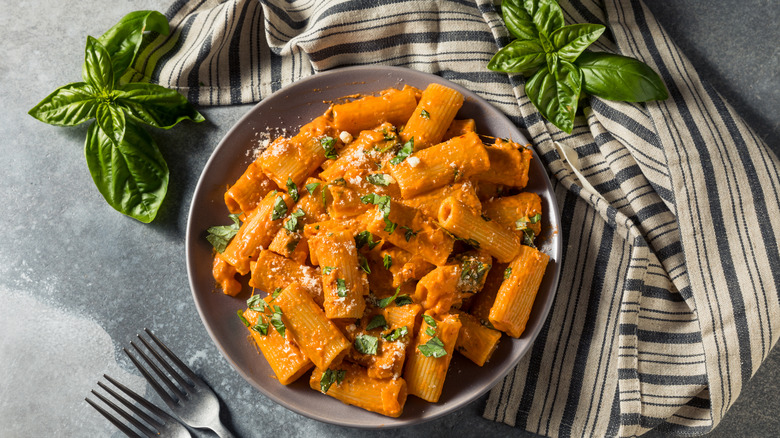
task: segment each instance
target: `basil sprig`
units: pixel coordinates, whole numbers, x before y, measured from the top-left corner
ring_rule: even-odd
[[[525,84],[525,92],[533,104],[545,118],[567,133],[571,133],[580,98],[588,94],[611,100],[638,102],[667,99],[668,93],[659,75],[644,63],[633,58],[600,52],[586,52],[585,49],[598,39],[606,29],[603,25],[587,24],[565,25],[563,13],[556,0],[503,0],[501,7],[504,20],[508,30],[516,39],[498,51],[487,65],[490,70],[507,73],[518,73],[529,77]]]
[[[177,91],[149,83],[125,83],[121,79],[132,65],[141,46],[144,32],[152,31],[165,35],[169,33],[168,22],[164,15],[154,11],[136,11],[127,15],[99,38],[87,37],[82,75],[84,81],[69,84],[58,88],[29,111],[30,115],[43,122],[57,126],[74,126],[95,119],[87,132],[85,147],[86,160],[95,185],[108,203],[115,209],[144,223],[149,223],[155,218],[167,192],[169,173],[167,165],[154,140],[140,125],[144,124],[168,130],[182,120],[203,121],[202,115]]]

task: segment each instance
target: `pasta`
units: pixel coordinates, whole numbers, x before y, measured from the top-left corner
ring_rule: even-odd
[[[401,417],[408,394],[435,404],[439,401],[455,351],[482,367],[491,357],[503,335],[522,336],[550,257],[535,248],[535,238],[545,229],[539,195],[521,190],[527,185],[531,150],[509,140],[497,139],[485,144],[474,119],[456,119],[464,100],[460,92],[434,83],[423,90],[408,86],[332,105],[324,114],[303,125],[295,136],[276,138],[224,193],[225,206],[236,222],[232,237],[220,226],[224,246],[215,245],[212,273],[218,287],[227,295],[241,297],[246,284],[254,290],[239,316],[257,347],[283,386],[309,374],[309,387],[345,403],[391,417]]]

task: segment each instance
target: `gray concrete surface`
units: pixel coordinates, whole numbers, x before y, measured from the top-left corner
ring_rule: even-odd
[[[480,418],[484,398],[456,413],[411,429],[367,432],[327,425],[300,416],[274,404],[245,383],[216,350],[199,319],[188,288],[183,242],[189,203],[200,171],[219,140],[248,107],[205,108],[206,123],[153,132],[171,169],[171,183],[164,207],[153,224],[145,225],[120,215],[107,206],[91,182],[82,151],[86,127],[58,128],[39,123],[25,113],[56,86],[79,80],[85,35],[98,35],[128,11],[140,9],[166,10],[169,1],[135,0],[0,1],[0,28],[4,30],[0,45],[0,215],[3,233],[0,249],[0,436],[20,437],[57,436],[120,436],[113,427],[82,401],[102,373],[108,373],[143,393],[147,387],[121,351],[140,328],[151,327],[216,389],[225,402],[232,427],[242,436],[342,436],[346,437],[533,436]],[[653,0],[649,5],[705,78],[711,81],[778,154],[777,134],[780,93],[778,52],[780,9],[776,0],[718,0],[707,2],[692,0]],[[780,351],[774,350],[711,437],[770,436],[780,429]]]

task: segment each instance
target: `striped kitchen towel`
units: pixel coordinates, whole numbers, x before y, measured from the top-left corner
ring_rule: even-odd
[[[640,0],[577,0],[561,2],[567,23],[603,23],[610,29],[596,44],[597,49],[638,57],[659,72],[669,89],[669,100],[644,104],[614,102],[591,98],[571,135],[562,132],[541,118],[522,90],[523,78],[489,72],[484,66],[499,47],[510,41],[495,0],[414,1],[410,0],[178,0],[167,13],[174,28],[170,37],[151,38],[135,64],[136,80],[148,80],[177,89],[202,106],[256,102],[281,87],[316,72],[349,65],[380,64],[403,66],[440,75],[482,95],[525,131],[552,177],[562,217],[563,254],[561,283],[548,320],[529,354],[489,396],[484,417],[548,436],[591,435],[634,436],[655,428],[677,434],[701,434],[716,426],[777,341],[780,325],[779,287],[780,283],[780,162],[713,89],[701,79]]]

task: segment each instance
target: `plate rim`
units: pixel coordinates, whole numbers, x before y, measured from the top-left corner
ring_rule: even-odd
[[[560,235],[561,217],[549,173],[540,160],[538,153],[533,145],[520,130],[502,111],[474,92],[441,76],[403,67],[379,65],[362,65],[336,68],[311,75],[283,87],[255,104],[228,129],[212,152],[202,169],[195,188],[191,197],[185,233],[185,260],[190,291],[202,324],[221,354],[241,377],[264,395],[279,405],[300,415],[329,424],[360,429],[385,429],[405,427],[425,423],[460,410],[492,389],[515,368],[521,359],[527,355],[548,317],[558,291],[561,271],[562,239]],[[267,390],[247,374],[227,352],[214,330],[206,320],[193,274],[194,267],[193,256],[195,247],[203,230],[193,230],[196,200],[205,192],[205,175],[234,131],[251,119],[253,115],[273,97],[283,95],[297,88],[304,88],[312,82],[325,81],[329,78],[345,72],[376,72],[378,69],[383,73],[395,73],[402,77],[406,75],[427,77],[432,82],[442,83],[457,89],[468,99],[475,99],[480,106],[485,105],[498,113],[530,146],[535,159],[543,169],[545,192],[549,197],[547,204],[554,207],[548,210],[551,227],[554,223],[557,228],[552,234],[552,248],[550,258],[555,270],[544,275],[552,275],[549,297],[540,311],[540,322],[530,331],[530,340],[515,360],[498,376],[494,376],[488,384],[474,392],[470,399],[426,416],[402,420],[396,418],[381,416],[388,423],[380,425],[357,424],[309,411],[290,403],[283,398]]]

